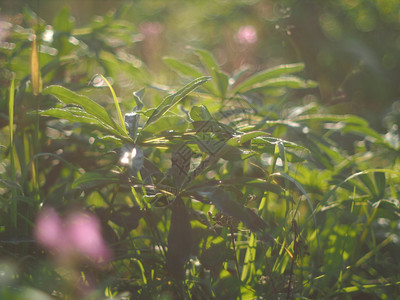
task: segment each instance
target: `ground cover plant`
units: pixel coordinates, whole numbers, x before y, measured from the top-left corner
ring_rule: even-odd
[[[124,9],[95,19],[87,25],[76,26],[67,7],[49,24],[27,8],[18,24],[7,20],[7,36],[0,42],[1,83],[0,256],[0,299],[393,299],[400,293],[399,262],[399,135],[394,113],[387,118],[393,124],[386,133],[377,132],[361,117],[349,114],[334,114],[312,94],[319,84],[304,77],[304,62],[285,63],[258,70],[239,68],[227,72],[210,51],[194,47],[187,48],[185,59],[172,55],[163,58],[163,75],[156,74],[140,59],[132,54],[130,46],[137,27],[123,19]],[[171,80],[158,82],[169,75]]]

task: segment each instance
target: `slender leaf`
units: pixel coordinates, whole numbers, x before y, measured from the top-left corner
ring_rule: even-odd
[[[280,65],[276,67],[265,70],[255,74],[243,82],[234,89],[234,93],[242,92],[247,89],[256,84],[263,82],[268,79],[274,78],[279,76],[284,75],[295,73],[300,71],[304,69],[305,65],[302,63],[296,63],[294,64]]]
[[[72,183],[72,188],[80,188],[84,189],[95,186],[108,184],[111,183],[116,183],[120,181],[120,178],[116,175],[118,174],[111,173],[105,174],[98,172],[87,172],[82,175],[78,178]]]
[[[283,77],[280,77],[267,80],[263,82],[257,83],[251,86],[247,89],[245,89],[241,92],[254,92],[263,90],[269,88],[283,88],[300,89],[313,88],[317,87],[317,83],[311,80],[305,80],[295,76],[287,76]]]
[[[121,135],[116,129],[108,125],[103,123],[98,119],[96,117],[77,107],[66,107],[61,109],[57,108],[50,109],[43,111],[39,111],[40,115],[53,117],[68,120],[72,122],[77,122],[94,125],[100,130],[102,130],[122,138],[126,139],[126,135]]]
[[[113,121],[107,112],[103,107],[87,97],[82,95],[77,94],[72,91],[60,86],[48,86],[42,93],[52,95],[58,98],[62,102],[66,104],[73,104],[81,106],[88,114],[92,115],[97,118],[105,124],[116,130],[119,134],[128,138],[129,137],[123,128],[122,128]]]
[[[161,117],[169,110],[187,95],[199,86],[211,79],[209,78],[211,77],[201,77],[194,80],[181,89],[175,93],[165,98],[152,114],[147,121],[144,127],[144,128],[152,123],[153,123]]]
[[[202,62],[208,70],[211,75],[215,69],[217,72],[219,69],[218,63],[214,57],[209,51],[201,49],[193,49],[196,55],[200,58]]]
[[[39,94],[42,90],[42,81],[40,71],[39,59],[37,45],[36,40],[36,36],[37,35],[33,34],[32,39],[31,54],[31,58],[30,62],[31,66],[31,75],[32,89],[33,93],[35,96]]]

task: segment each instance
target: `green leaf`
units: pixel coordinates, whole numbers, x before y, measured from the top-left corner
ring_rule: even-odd
[[[218,186],[248,186],[256,188],[262,191],[266,191],[274,193],[280,195],[283,193],[283,189],[278,185],[267,181],[263,179],[242,176],[240,177],[222,180],[211,180],[205,183],[193,186],[187,189],[187,191],[201,191],[207,188]]]
[[[23,191],[22,187],[16,182],[9,180],[5,179],[1,179],[0,177],[0,185],[1,185],[14,189],[18,189],[19,191]]]
[[[204,76],[204,74],[194,66],[190,64],[186,63],[184,63],[176,59],[168,57],[164,58],[163,57],[164,62],[173,69],[179,73],[183,75],[193,77],[191,78],[196,78]],[[208,90],[211,94],[215,95],[217,94],[216,90],[213,85],[209,82],[205,82],[204,84],[204,88]]]
[[[105,174],[98,172],[87,172],[75,180],[72,184],[72,188],[79,188],[83,189],[92,188],[96,186],[101,186],[112,183],[116,183],[120,182],[120,179],[118,175],[113,173],[109,173]]]
[[[317,83],[315,81],[309,80],[305,80],[295,76],[286,76],[284,77],[280,77],[271,79],[258,83],[255,84],[251,86],[247,89],[242,90],[241,92],[253,92],[263,90],[267,88],[283,88],[300,89],[313,88],[317,87]]]
[[[171,174],[174,180],[176,186],[181,186],[184,181],[188,175],[190,168],[191,159],[192,155],[192,151],[185,143],[181,143],[172,153],[171,158]]]
[[[265,80],[281,76],[298,72],[304,69],[305,65],[302,63],[297,63],[293,64],[280,65],[276,67],[265,70],[255,74],[243,82],[234,89],[233,93],[243,92],[245,90],[256,84],[264,82]]]
[[[103,123],[114,129],[116,131],[122,136],[129,139],[129,137],[125,131],[111,119],[107,112],[103,107],[87,97],[82,95],[77,94],[72,91],[60,86],[48,86],[42,93],[46,95],[52,95],[59,99],[62,102],[66,104],[73,104],[81,106],[87,113],[98,119]]]
[[[213,120],[212,116],[211,115],[206,106],[202,105],[198,106],[193,106],[190,112],[190,116],[193,121],[204,121]]]
[[[145,128],[145,129],[141,131],[141,135],[146,133],[148,132],[152,133],[152,138],[154,138],[154,134],[157,134],[161,132],[172,130],[180,132],[185,130],[186,129],[188,124],[186,119],[180,116],[173,114],[168,114],[163,116],[146,127]]]
[[[281,143],[283,144],[285,148],[292,148],[308,152],[310,152],[308,149],[302,146],[292,142],[278,138],[273,137],[269,136],[257,136],[252,139],[252,145],[265,144],[275,145],[279,143]]]
[[[224,213],[233,217],[242,222],[252,231],[256,233],[261,234],[261,238],[266,242],[270,242],[275,239],[266,232],[267,226],[264,220],[260,218],[257,214],[248,208],[245,207],[235,200],[235,196],[233,194],[223,190],[219,188],[213,188],[211,191],[206,193],[208,197],[217,208],[219,210]]]
[[[219,90],[219,96],[223,99],[227,98],[226,97],[227,90],[229,83],[229,76],[223,72],[216,69],[214,69],[214,73],[216,78],[218,90]]]
[[[268,136],[269,134],[264,132],[258,131],[252,131],[254,132],[249,132],[244,134],[240,136],[239,140],[241,144],[243,144],[253,139],[254,138],[261,136]]]
[[[205,76],[203,77],[197,78],[175,93],[165,98],[162,102],[156,109],[147,121],[144,128],[157,120],[165,114],[169,110],[187,95],[199,86],[211,79]]]
[[[383,141],[383,137],[377,132],[368,126],[369,127],[365,126],[349,125],[345,125],[341,130],[342,134],[351,133],[359,134],[363,136],[371,137],[379,141]]]
[[[209,73],[210,74],[214,77],[216,82],[215,84],[219,93],[218,94],[223,100],[226,96],[226,92],[229,84],[229,78],[225,73],[221,71],[219,66],[216,60],[212,54],[212,53],[206,50],[200,49],[193,49],[195,53],[200,59],[203,64],[207,69]]]
[[[364,119],[360,117],[353,115],[345,115],[323,114],[311,114],[309,115],[303,115],[296,117],[292,119],[293,122],[308,121],[313,121],[332,122],[336,123],[341,122],[343,122],[347,124],[356,124],[362,126],[368,126],[368,122]]]
[[[219,69],[218,63],[214,57],[209,51],[201,49],[193,49],[195,53],[200,59],[204,65],[208,70],[211,75],[215,69],[217,72]]]
[[[64,32],[69,33],[74,29],[74,20],[70,12],[70,7],[65,5],[55,18],[53,22],[53,29],[56,31]]]
[[[376,197],[377,195],[377,193],[374,185],[372,180],[371,179],[368,174],[361,174],[359,177],[359,178],[366,188],[368,189],[371,194],[371,196]]]
[[[377,189],[379,199],[380,198],[384,197],[386,186],[386,180],[385,173],[381,172],[374,172],[374,176],[375,182]]]
[[[103,123],[93,115],[89,114],[82,109],[77,107],[66,107],[62,108],[56,108],[50,109],[43,111],[39,111],[40,115],[53,117],[67,120],[71,122],[77,122],[81,123],[94,125],[100,130],[106,131],[117,136],[121,136],[120,132],[116,131],[113,127]]]
[[[184,266],[190,257],[193,240],[191,226],[188,212],[181,198],[177,197],[171,207],[172,212],[168,237],[168,249],[166,262],[168,274],[176,279],[181,280],[185,278]]]
[[[198,78],[204,75],[194,66],[187,63],[184,63],[176,59],[168,57],[166,57],[162,60],[170,67],[178,72],[183,75],[190,76],[194,78]]]
[[[314,220],[314,225],[316,229],[317,227],[316,219],[314,211],[315,213],[315,211],[313,207],[312,202],[308,194],[300,183],[295,179],[289,175],[284,173],[281,173],[277,172],[279,173],[274,173],[270,175],[271,177],[278,176],[282,177],[288,180],[296,185],[296,186],[301,192],[305,197],[307,201]]]

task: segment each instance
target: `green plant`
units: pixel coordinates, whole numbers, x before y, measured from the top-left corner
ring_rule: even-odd
[[[3,156],[0,250],[6,254],[0,265],[6,277],[0,295],[5,298],[16,299],[37,293],[45,300],[49,294],[69,299],[136,298],[149,299],[213,299],[350,298],[367,295],[371,298],[389,298],[399,293],[397,268],[399,200],[398,146],[395,131],[382,135],[371,129],[366,121],[356,116],[331,114],[311,97],[304,96],[316,83],[296,75],[304,69],[303,63],[281,65],[249,75],[250,70],[240,70],[231,75],[225,73],[209,51],[193,48],[189,50],[200,60],[194,65],[169,57],[164,59],[165,63],[183,77],[184,84],[162,89],[149,80],[147,72],[132,66],[108,39],[132,29],[119,21],[117,13],[87,27],[74,29],[65,8],[55,20],[53,26],[55,39],[51,42],[41,40],[42,45],[59,47],[57,54],[48,56],[39,51],[38,62],[32,54],[32,81],[23,66],[29,51],[36,52],[34,44],[3,50],[2,54],[10,58],[6,68],[9,82],[1,92],[2,100],[9,108],[2,124]],[[103,265],[79,256],[60,261],[56,248],[41,247],[32,239],[37,214],[49,206],[59,212],[54,221],[64,220],[58,232],[69,232],[68,220],[75,210],[87,211],[77,216],[91,220],[94,214],[100,222],[104,238],[114,255]],[[78,63],[88,72],[74,84],[69,80]],[[64,39],[99,44],[95,47],[71,47]],[[118,80],[137,79],[136,88],[118,86]],[[21,35],[12,37],[23,46],[29,34]],[[355,140],[354,147],[349,148],[343,139]],[[78,55],[82,50],[90,59]],[[58,85],[58,75],[65,86]],[[38,88],[42,77],[44,89]]]

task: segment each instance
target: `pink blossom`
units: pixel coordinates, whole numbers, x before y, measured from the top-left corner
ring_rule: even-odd
[[[252,44],[256,43],[258,38],[257,35],[257,33],[256,28],[250,25],[245,25],[247,26],[241,26],[237,32],[235,36],[236,41],[240,44]]]
[[[39,215],[37,219],[34,234],[37,241],[41,245],[54,253],[60,260],[68,260],[77,256],[83,256],[96,261],[107,260],[110,256],[110,250],[106,245],[101,235],[101,226],[99,221],[94,215],[81,212],[76,212],[69,214],[65,220],[62,220],[54,209],[50,208],[45,208]]]
[[[109,254],[109,251],[101,235],[101,228],[100,223],[97,218],[93,215],[85,214],[83,213],[71,214],[66,221],[65,236],[66,240],[70,242],[78,251],[96,260],[108,258]]]
[[[62,221],[56,211],[52,208],[47,208],[42,211],[37,219],[34,234],[36,239],[39,243],[45,247],[53,250],[58,247],[62,240],[63,230],[62,225]]]
[[[139,30],[141,34],[142,34],[146,37],[154,36],[158,36],[164,30],[163,25],[157,22],[144,22],[139,25]]]

